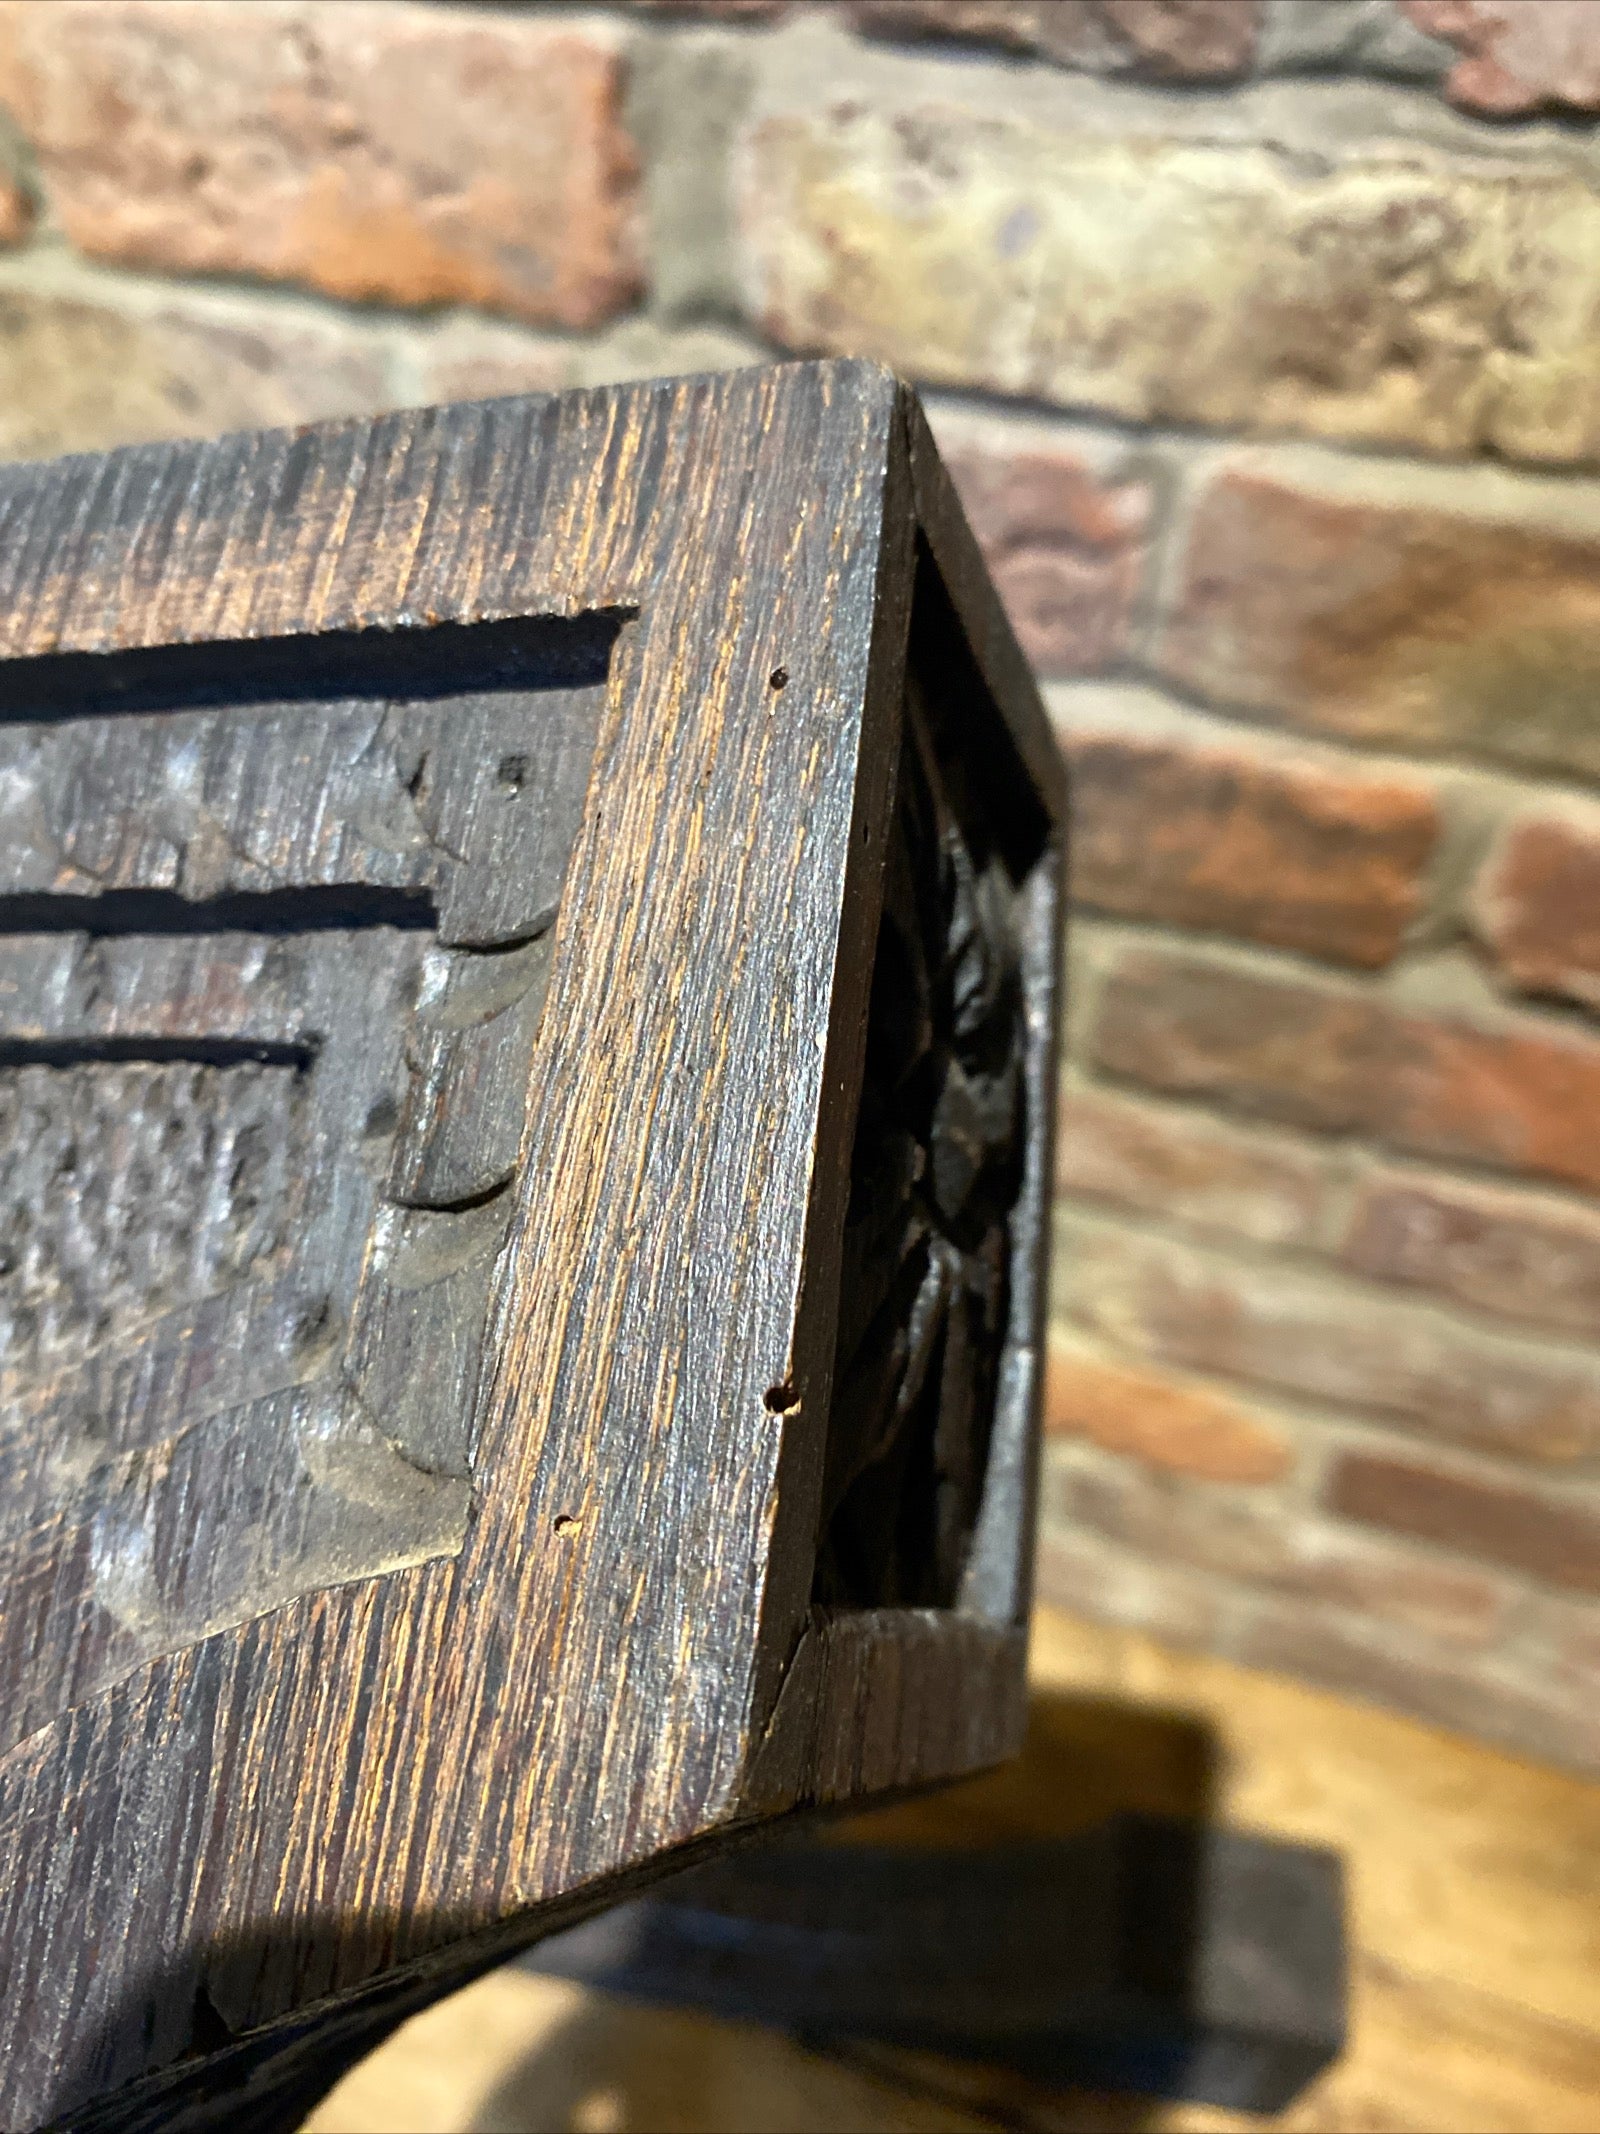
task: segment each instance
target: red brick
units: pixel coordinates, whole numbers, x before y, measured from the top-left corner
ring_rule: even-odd
[[[0,246],[13,246],[22,242],[30,233],[34,219],[32,204],[24,190],[15,181],[0,173]]]
[[[1487,1573],[1438,1561],[1426,1550],[1341,1528],[1274,1499],[1193,1487],[1127,1468],[1064,1466],[1052,1452],[1045,1495],[1045,1525],[1083,1526],[1163,1562],[1185,1564],[1253,1588],[1298,1594],[1380,1622],[1398,1623],[1458,1646],[1483,1647],[1497,1634],[1505,1609],[1502,1585]]]
[[[1045,1397],[1045,1428],[1053,1434],[1086,1437],[1103,1448],[1168,1471],[1239,1483],[1257,1483],[1279,1479],[1288,1469],[1292,1452],[1282,1433],[1235,1400],[1151,1368],[1111,1362],[1055,1330],[1050,1339]]]
[[[340,297],[418,304],[464,301],[543,323],[589,327],[631,302],[640,283],[633,247],[636,159],[621,119],[622,68],[613,40],[593,26],[388,0],[347,0],[333,8],[296,0],[93,0],[56,0],[44,9],[9,0],[0,11],[0,91],[35,147],[47,191],[73,245],[99,258],[171,271],[252,275],[304,284]]]
[[[1143,70],[1154,76],[1206,78],[1236,74],[1248,66],[1254,55],[1263,12],[1261,0],[1175,0],[1102,0],[1107,20],[1138,54]]]
[[[1592,538],[1523,523],[1494,523],[1419,504],[1385,504],[1312,492],[1251,461],[1223,470],[1204,490],[1193,515],[1172,608],[1152,647],[1155,665],[1193,690],[1297,726],[1362,741],[1463,751],[1542,768],[1600,776],[1600,513]]]
[[[1571,800],[1562,808],[1529,812],[1514,820],[1497,840],[1473,893],[1473,914],[1477,930],[1507,975],[1525,991],[1562,995],[1593,1009],[1600,1008],[1600,807]]]
[[[1293,1596],[1262,1595],[1248,1603],[1221,1642],[1226,1655],[1245,1665],[1273,1670],[1312,1681],[1346,1695],[1372,1700],[1435,1725],[1495,1741],[1521,1753],[1591,1771],[1600,1769],[1600,1718],[1560,1675],[1489,1655],[1464,1655],[1434,1640],[1358,1621]]]
[[[1402,11],[1424,32],[1457,45],[1462,55],[1448,77],[1446,88],[1451,100],[1468,109],[1497,116],[1517,116],[1543,108],[1600,110],[1600,10],[1593,0],[1488,0],[1401,0]]]
[[[1097,22],[1092,0],[999,0],[849,0],[845,12],[855,28],[867,35],[912,41],[926,39],[976,42],[1015,52],[1038,53],[1048,36],[1052,55],[1065,64],[1110,63],[1117,48]]]
[[[1114,662],[1126,651],[1148,547],[1152,498],[1148,482],[1105,475],[1070,445],[999,445],[945,419],[938,423],[940,445],[1024,650],[1037,671],[1050,677],[1086,673]]]
[[[1222,1634],[1224,1608],[1229,1596],[1221,1581],[1114,1544],[1084,1528],[1046,1518],[1039,1532],[1035,1579],[1037,1595],[1041,1603],[1144,1631],[1182,1645],[1214,1645]]]
[[[1600,1506],[1546,1494],[1516,1484],[1370,1454],[1348,1454],[1335,1467],[1325,1492],[1328,1507],[1346,1517],[1424,1538],[1464,1554],[1507,1565],[1545,1583],[1600,1594]]]
[[[1058,1226],[1058,1281],[1070,1316],[1127,1353],[1399,1423],[1433,1436],[1546,1462],[1582,1460],[1600,1452],[1600,1355],[1543,1340],[1521,1340],[1469,1326],[1423,1307],[1335,1281],[1279,1258],[1249,1261],[1142,1233],[1066,1220]]]
[[[1147,1103],[1118,1092],[1075,1084],[1064,1087],[1058,1118],[1056,1180],[1061,1191],[1204,1227],[1215,1227],[1267,1245],[1302,1243],[1318,1222],[1326,1181],[1326,1164],[1319,1152],[1226,1125],[1197,1110]]]
[[[1179,1645],[1200,1645],[1250,1666],[1273,1669],[1537,1756],[1590,1769],[1600,1768],[1600,1726],[1587,1672],[1552,1655],[1483,1646],[1473,1593],[1483,1583],[1475,1571],[1426,1561],[1423,1547],[1396,1582],[1367,1588],[1360,1605],[1344,1605],[1335,1579],[1329,1592],[1252,1572],[1236,1577],[1200,1570],[1182,1559],[1182,1544],[1194,1531],[1192,1485],[1164,1490],[1182,1509],[1182,1536],[1144,1547],[1115,1540],[1088,1523],[1082,1503],[1075,1507],[1053,1450],[1048,1461],[1036,1567],[1040,1600],[1104,1621],[1135,1628]],[[1464,1582],[1454,1605],[1447,1582],[1430,1589],[1431,1577]],[[1376,1550],[1401,1549],[1373,1535]],[[1153,1482],[1143,1486],[1146,1496],[1164,1488]],[[1218,1538],[1196,1552],[1209,1556]]]
[[[1424,875],[1438,835],[1438,813],[1432,790],[1415,776],[1332,768],[1320,762],[1269,755],[1259,747],[1179,736],[1135,735],[1081,724],[1063,734],[1073,772],[1072,894],[1078,901],[1108,912],[1232,934],[1360,966],[1378,967],[1392,960],[1422,900]]]
[[[1526,1017],[1494,1029],[1409,1011],[1376,993],[1240,968],[1217,959],[1151,949],[1127,953],[1106,982],[1091,1045],[1093,1063],[1107,1072],[1168,1092],[1207,1098],[1230,1108],[1324,1131],[1369,1133],[1404,1151],[1486,1162],[1583,1186],[1600,1187],[1600,1040]]]
[[[1484,1311],[1593,1338],[1600,1337],[1600,1215],[1550,1197],[1447,1178],[1385,1171],[1364,1178],[1358,1188],[1341,1252],[1346,1264],[1368,1277],[1420,1287]]]
[[[1135,52],[1140,71],[1154,77],[1206,79],[1232,75],[1246,69],[1254,55],[1263,12],[1261,0],[1100,0],[1107,23]]]
[[[1105,73],[1129,72],[1156,79],[1212,79],[1235,75],[1247,67],[1254,53],[1262,12],[1260,0],[853,0],[849,11],[857,26],[868,33],[905,38],[933,37],[975,41],[1047,57],[1060,64]]]

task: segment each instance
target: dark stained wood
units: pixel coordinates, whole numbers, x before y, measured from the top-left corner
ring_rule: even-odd
[[[873,981],[847,1213],[815,1599],[826,1606],[953,1605],[968,1558],[987,1462],[1003,1338],[1010,1310],[1008,1221],[1017,1199],[1024,1151],[1024,1027],[1016,885],[976,795],[953,793],[936,756],[913,646]]]
[[[1056,985],[1062,779],[1042,711],[909,394],[871,365],[830,363],[442,410],[0,471],[0,1192],[20,1254],[0,1268],[0,1723],[0,2124],[280,2126],[388,2023],[485,1963],[763,1817],[951,1776],[1005,1756],[1019,1739]],[[917,933],[929,1019],[914,1103],[886,1065],[897,1031],[873,972],[892,929]],[[897,1130],[921,1153],[882,1252],[860,1229]],[[885,1395],[846,1398],[870,1290]]]

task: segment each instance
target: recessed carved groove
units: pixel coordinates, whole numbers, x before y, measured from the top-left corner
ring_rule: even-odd
[[[94,1064],[144,1063],[153,1064],[183,1064],[219,1068],[251,1064],[291,1069],[302,1074],[313,1066],[318,1048],[314,1043],[277,1043],[263,1040],[186,1037],[129,1036],[58,1039],[0,1039],[0,1070],[34,1066],[65,1069]]]
[[[383,926],[437,931],[437,899],[430,888],[390,887],[368,883],[319,885],[191,898],[166,889],[125,888],[81,895],[34,893],[0,895],[0,934],[84,933],[96,937],[124,935],[204,935],[233,932],[279,935]]]
[[[0,721],[42,721],[214,705],[229,707],[392,698],[413,702],[470,693],[604,686],[617,633],[636,611],[621,607],[581,615],[324,633],[316,635],[90,653],[70,652],[0,663]]]
[[[508,1172],[483,1188],[451,1200],[408,1201],[392,1192],[388,1197],[395,1207],[448,1215],[467,1214],[494,1204],[506,1195],[512,1182],[512,1174]]]

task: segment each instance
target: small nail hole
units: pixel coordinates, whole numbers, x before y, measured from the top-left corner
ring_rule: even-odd
[[[779,665],[774,668],[769,677],[769,683],[771,688],[776,691],[780,691],[786,687],[790,677],[786,667]]]
[[[788,1413],[799,1405],[798,1394],[788,1380],[767,1389],[764,1395],[764,1404],[769,1411],[775,1413]]]
[[[555,1516],[552,1522],[553,1531],[558,1535],[567,1535],[577,1530],[580,1524],[579,1518],[575,1515],[563,1513]]]
[[[372,1104],[367,1113],[363,1127],[364,1136],[374,1138],[384,1138],[392,1134],[399,1122],[400,1108],[392,1094],[385,1094]]]

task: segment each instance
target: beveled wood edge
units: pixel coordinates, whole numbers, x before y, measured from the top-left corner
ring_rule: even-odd
[[[512,597],[492,566],[523,519],[537,520],[546,500],[538,475],[586,428],[614,434],[620,417],[670,399],[721,400],[761,379],[785,392],[793,382],[825,376],[892,395],[899,381],[876,361],[849,357],[791,360],[742,368],[425,405],[194,439],[160,440],[37,461],[0,463],[0,661],[367,630],[397,631],[525,616],[559,619],[636,609],[655,586],[660,559],[633,542],[573,541],[545,572],[537,607]],[[536,434],[543,451],[533,478],[517,480],[473,540],[443,544],[438,525],[495,461],[492,424]],[[408,519],[394,509],[454,419],[481,417],[487,441],[481,460],[452,470],[430,509]],[[227,509],[196,506],[197,474],[210,466],[226,478]],[[28,522],[53,510],[62,522],[58,535],[42,545],[25,537]],[[382,563],[361,553],[381,527],[394,538]],[[454,584],[442,606],[426,579],[442,566]],[[630,471],[608,462],[591,470],[600,489]],[[149,509],[130,508],[142,482],[157,492]]]
[[[915,390],[903,384],[901,402],[906,431],[916,517],[978,667],[1011,734],[1035,790],[1048,815],[1059,826],[1066,822],[1068,799],[1067,772],[1039,688],[998,595]]]
[[[921,1736],[922,1778],[956,1777],[999,1761],[1019,1749],[1026,1708],[1026,1633],[1034,1556],[1053,1167],[1068,787],[1065,766],[1038,687],[991,580],[914,388],[899,381],[899,421],[889,477],[908,488],[912,518],[928,549],[974,660],[1052,827],[1028,888],[1024,946],[1028,1022],[1025,1082],[1039,1122],[1029,1141],[1029,1168],[1014,1220],[1017,1252],[1030,1277],[1008,1330],[988,1470],[968,1571],[955,1609],[842,1611],[814,1618],[788,1660],[767,1670],[756,1709],[760,1725],[740,1804],[775,1803],[787,1784],[801,1803],[840,1798],[829,1772],[875,1769],[866,1700],[821,1687],[839,1676],[830,1655],[850,1652],[858,1681],[901,1682],[909,1658],[972,1704],[971,1730]],[[914,569],[906,556],[904,610],[886,621],[884,666],[869,686],[862,748],[898,749]],[[865,928],[866,967],[873,954],[883,879],[882,859],[866,883],[853,878],[847,896],[860,895],[856,940]],[[858,1101],[865,1026],[864,1005],[848,1083],[847,1119]],[[792,1553],[809,1563],[815,1547],[814,1529]],[[837,1244],[832,1245],[832,1286],[837,1289]],[[837,1306],[824,1313],[830,1340]],[[904,1774],[883,1780],[890,1787],[908,1783]]]
[[[831,992],[811,1193],[805,1216],[804,1278],[796,1310],[791,1376],[796,1406],[786,1417],[751,1720],[757,1735],[765,1729],[808,1628],[831,1401],[845,1210],[865,1057],[872,971],[876,953],[897,784],[914,582],[914,524],[909,465],[902,426],[896,419],[887,438],[881,544],[861,723],[857,783]],[[898,399],[901,387],[885,372],[884,384]]]
[[[1027,1270],[1030,1293],[1019,1300],[1007,1342],[986,1487],[960,1607],[992,1622],[1024,1622],[1031,1602],[1056,1119],[1056,1085],[1063,988],[1069,785],[1066,765],[1036,681],[994,584],[916,392],[907,385],[901,392],[917,522],[974,660],[1051,825],[1046,849],[1034,870],[1024,922],[1024,972],[1028,1005],[1026,1087],[1040,1124],[1029,1140],[1029,1169],[1013,1220],[1017,1258]]]
[[[999,1762],[1020,1751],[1026,1722],[1026,1630],[1020,1626],[985,1622],[953,1610],[817,1610],[796,1652],[773,1713],[751,1759],[739,1805],[746,1816],[767,1816],[789,1806],[857,1803],[875,1794],[961,1777]]]

